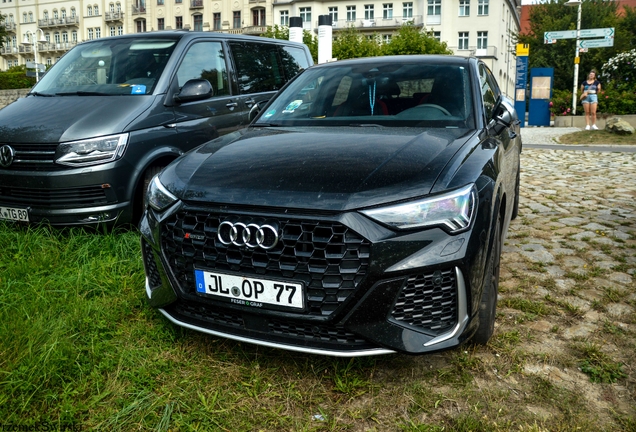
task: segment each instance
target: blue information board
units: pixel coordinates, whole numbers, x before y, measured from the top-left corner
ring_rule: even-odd
[[[528,80],[528,61],[529,47],[528,45],[518,44],[517,46],[515,91],[514,100],[515,109],[521,122],[521,127],[525,127],[526,99],[526,92]]]
[[[550,126],[550,109],[549,105],[552,94],[554,68],[532,68],[530,74],[530,94],[528,118],[528,125],[539,126]]]

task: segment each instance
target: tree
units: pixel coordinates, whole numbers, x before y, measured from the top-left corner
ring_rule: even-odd
[[[376,37],[369,38],[364,36],[355,28],[351,26],[337,33],[332,46],[332,57],[339,59],[344,59],[364,57],[371,57],[381,55],[380,45]]]
[[[429,33],[414,26],[411,22],[400,27],[397,34],[393,36],[389,42],[382,45],[382,53],[385,55],[399,55],[422,54],[453,54],[452,50],[448,49],[446,42],[440,42]]]
[[[4,23],[6,16],[1,14],[0,15],[0,47],[4,46],[5,39],[7,35],[6,29]]]
[[[289,40],[289,27],[283,26],[274,25],[273,27],[268,27],[267,31],[259,36],[272,38],[282,40]],[[314,61],[317,63],[318,59],[318,44],[317,37],[306,30],[303,30],[303,43],[308,47]]]
[[[554,44],[544,44],[544,32],[570,30],[576,30],[578,8],[564,6],[566,0],[551,0],[546,3],[535,4],[530,10],[530,31],[528,35],[517,35],[518,43],[530,44],[529,67],[554,67],[554,89],[571,89],[573,85],[573,79],[575,48],[575,39],[567,39],[559,40]],[[615,2],[608,2],[600,0],[582,0],[582,12],[581,29],[587,29],[613,27],[616,29],[614,46],[605,48],[592,48],[586,53],[580,53],[580,70],[579,81],[583,80],[591,69],[599,70],[602,65],[611,57],[630,48],[629,44],[636,32],[636,27],[628,28],[620,25],[621,17],[617,16],[617,6]]]

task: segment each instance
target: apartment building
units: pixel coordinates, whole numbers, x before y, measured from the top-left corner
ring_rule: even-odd
[[[289,25],[289,17],[301,17],[304,29],[316,33],[318,26],[318,15],[332,16],[333,34],[336,38],[339,31],[352,25],[370,37],[375,36],[387,42],[402,24],[410,22],[429,31],[438,40],[445,41],[456,55],[479,56],[489,65],[506,94],[513,95],[515,78],[514,35],[520,28],[520,0],[377,0],[132,0],[0,0],[0,14],[4,15],[8,38],[0,52],[0,69],[5,70],[12,66],[34,61],[37,49],[38,62],[48,65],[52,64],[77,43],[106,36],[169,29],[186,29],[200,31],[215,31],[259,35],[270,25]]]

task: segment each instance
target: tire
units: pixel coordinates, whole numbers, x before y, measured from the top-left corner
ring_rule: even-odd
[[[500,268],[501,244],[501,217],[498,213],[493,240],[493,247],[486,268],[479,311],[478,313],[479,325],[473,337],[473,342],[485,346],[492,336],[494,329],[496,314],[496,309]]]
[[[161,171],[165,166],[151,166],[144,172],[143,179],[138,188],[135,195],[135,201],[133,202],[133,206],[134,224],[138,224],[145,209],[147,205],[146,191],[153,177]]]
[[[515,196],[514,200],[512,213],[511,218],[512,220],[516,219],[519,213],[519,202],[520,180],[520,174],[518,170],[518,172],[516,181],[515,192]]]

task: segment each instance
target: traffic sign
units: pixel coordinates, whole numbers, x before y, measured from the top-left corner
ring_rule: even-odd
[[[608,39],[603,39],[581,40],[579,42],[579,48],[583,49],[587,48],[610,47],[614,45],[614,38]]]
[[[544,32],[544,40],[545,43],[551,43],[553,42],[545,42],[545,41],[552,41],[560,39],[563,39],[576,38],[576,30],[569,30],[565,31],[558,31]]]
[[[599,28],[597,29],[580,29],[580,37],[583,38],[595,37],[614,38],[615,28]]]

